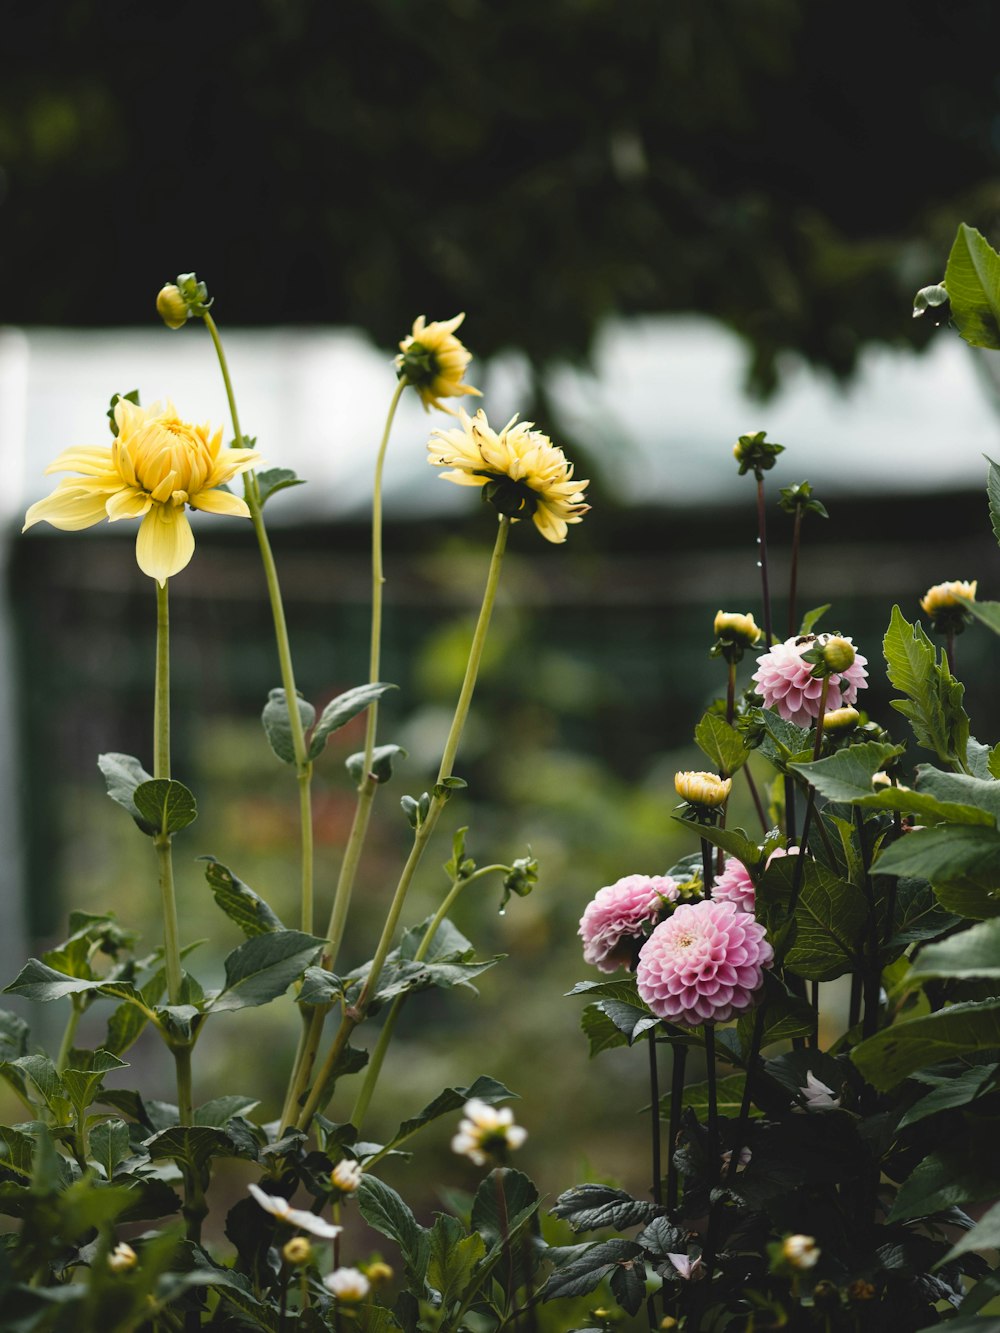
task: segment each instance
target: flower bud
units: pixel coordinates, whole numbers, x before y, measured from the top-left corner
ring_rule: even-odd
[[[357,1162],[348,1158],[344,1158],[335,1165],[330,1175],[331,1184],[343,1194],[351,1194],[357,1190],[361,1182],[363,1173],[361,1165]]]
[[[392,1280],[394,1272],[391,1266],[379,1259],[366,1265],[364,1271],[372,1285],[380,1285]]]
[[[830,636],[823,643],[820,651],[823,663],[832,673],[844,672],[854,663],[856,655],[853,645],[846,639],[840,636]]]
[[[716,637],[740,642],[743,646],[750,647],[759,641],[763,632],[756,624],[752,614],[720,611],[716,614],[713,627]]]
[[[857,725],[860,720],[860,714],[854,707],[846,706],[825,712],[823,719],[823,731],[842,731],[851,729]]]
[[[188,305],[176,284],[171,283],[165,285],[160,291],[156,299],[156,309],[165,324],[172,329],[179,329],[184,325],[189,317]]]
[[[286,1264],[293,1268],[304,1266],[312,1260],[313,1254],[312,1244],[304,1237],[293,1237],[282,1247],[282,1256]]]
[[[123,1273],[128,1272],[135,1268],[138,1263],[138,1255],[131,1246],[124,1242],[119,1242],[107,1257],[108,1268],[114,1273]]]
[[[728,797],[732,784],[731,778],[723,778],[713,773],[697,771],[683,771],[675,774],[675,789],[678,795],[691,804],[713,809],[724,804]]]
[[[821,1251],[813,1237],[800,1234],[794,1234],[785,1238],[782,1245],[782,1257],[789,1266],[797,1270],[805,1270],[813,1267],[819,1259]]]
[[[774,467],[777,457],[784,450],[784,446],[766,441],[766,431],[759,431],[754,433],[740,436],[733,448],[733,455],[739,465],[739,475],[743,475],[752,469],[759,480],[764,472]]]

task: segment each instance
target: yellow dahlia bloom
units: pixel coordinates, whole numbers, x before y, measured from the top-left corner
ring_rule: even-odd
[[[557,544],[565,541],[568,525],[580,522],[589,508],[582,495],[589,482],[573,480],[573,468],[561,450],[531,424],[513,418],[498,432],[493,430],[481,408],[473,419],[460,408],[461,428],[435,431],[428,443],[428,461],[435,466],[450,466],[452,470],[442,473],[442,478],[460,485],[483,487],[485,497],[502,513],[516,519],[531,517],[542,536]]]
[[[50,495],[29,508],[22,531],[43,520],[62,530],[80,530],[107,519],[142,518],[135,549],[139,569],[162,584],[189,564],[195,543],[185,506],[214,513],[250,517],[246,501],[219,487],[255,464],[261,455],[251,449],[222,449],[222,428],[211,435],[209,425],[195,426],[180,419],[171,403],[142,408],[120,398],[114,409],[118,433],[111,446],[80,446],[66,450],[45,470],[49,473],[65,471],[82,475],[64,478]]]
[[[464,312],[449,320],[427,324],[422,315],[413,324],[412,334],[400,341],[401,354],[395,360],[399,377],[405,378],[417,391],[427,411],[435,407],[454,415],[453,411],[441,402],[441,397],[482,396],[477,388],[461,383],[472,356],[454,333],[464,320]]]
[[[921,600],[920,604],[925,613],[932,616],[945,609],[976,601],[977,581],[960,581],[956,580],[935,585],[929,589]]]

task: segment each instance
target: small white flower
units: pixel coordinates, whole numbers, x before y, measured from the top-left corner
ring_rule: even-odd
[[[668,1253],[667,1257],[682,1279],[689,1281],[696,1281],[704,1277],[704,1268],[701,1255],[692,1260],[687,1254],[675,1253]]]
[[[810,1236],[799,1234],[794,1234],[785,1238],[782,1247],[782,1254],[784,1259],[792,1268],[800,1270],[810,1269],[817,1263],[821,1252],[814,1238]]]
[[[794,1108],[801,1112],[820,1112],[840,1108],[840,1097],[834,1095],[834,1090],[826,1085],[810,1072],[807,1072],[805,1085],[799,1088],[799,1092],[804,1102],[804,1106]]]
[[[527,1137],[527,1131],[514,1123],[513,1114],[510,1108],[498,1109],[477,1098],[472,1098],[463,1107],[464,1118],[460,1122],[451,1145],[453,1152],[469,1157],[477,1166],[483,1166],[493,1159],[503,1159],[508,1151],[520,1147]]]
[[[340,1234],[342,1228],[327,1222],[312,1212],[293,1208],[285,1198],[268,1194],[254,1184],[249,1184],[249,1191],[257,1203],[266,1211],[287,1225],[307,1232],[322,1239],[331,1239]]]
[[[324,1285],[337,1300],[347,1303],[358,1303],[364,1300],[370,1290],[370,1281],[359,1269],[348,1267],[341,1267],[328,1274],[323,1280]]]
[[[114,1273],[122,1273],[127,1272],[135,1268],[138,1262],[138,1255],[132,1247],[124,1242],[118,1242],[108,1256],[107,1261],[109,1269]]]
[[[331,1184],[344,1194],[354,1193],[360,1185],[363,1175],[362,1167],[357,1161],[347,1158],[342,1158],[333,1168],[330,1176]]]

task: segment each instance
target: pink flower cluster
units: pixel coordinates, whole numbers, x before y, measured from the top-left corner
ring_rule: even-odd
[[[712,900],[732,903],[740,910],[753,914],[755,910],[755,886],[744,864],[734,857],[727,857],[723,872],[716,880],[712,890]],[[799,849],[796,845],[788,848],[776,848],[767,859],[768,867],[774,859],[797,853]]]
[[[585,961],[608,973],[631,963],[636,941],[645,934],[667,902],[675,902],[679,896],[679,888],[671,876],[647,876],[635,874],[620,879],[612,885],[601,888],[587,907],[580,922],[578,932],[583,941],[583,953]]]
[[[732,903],[706,900],[693,904],[680,904],[668,919],[657,926],[640,951],[636,977],[638,992],[645,1004],[658,1018],[693,1027],[705,1022],[723,1022],[752,1006],[763,981],[764,970],[773,963],[773,949],[766,939],[764,927]]]
[[[811,675],[811,664],[802,660],[802,654],[814,647],[815,639],[811,636],[786,640],[758,658],[758,669],[752,677],[766,707],[775,709],[783,719],[806,729],[818,715],[823,682]],[[867,687],[866,657],[856,653],[854,661],[844,672],[830,675],[826,708],[830,710],[855,703],[859,689]]]

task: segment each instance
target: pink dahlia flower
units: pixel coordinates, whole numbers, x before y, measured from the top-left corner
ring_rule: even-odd
[[[712,900],[732,903],[739,909],[752,915],[755,910],[755,887],[751,877],[744,864],[734,857],[727,857],[723,873],[716,879],[712,892]],[[776,848],[767,859],[767,867],[775,859],[798,853],[799,847],[794,846],[787,848]]]
[[[671,876],[647,876],[635,874],[619,879],[615,884],[601,888],[587,907],[581,919],[578,932],[582,939],[584,959],[604,972],[611,972],[632,962],[634,942],[643,935],[667,902],[675,902],[679,896],[679,888]]]
[[[640,997],[655,1015],[670,1022],[691,1026],[706,1022],[724,1022],[751,1006],[763,982],[763,971],[773,963],[773,952],[763,927],[731,902],[704,901],[678,906],[669,918],[658,925],[640,950],[636,979]]]
[[[802,660],[802,654],[812,649],[816,642],[814,635],[786,640],[758,658],[758,669],[752,678],[764,700],[764,706],[775,709],[784,719],[806,729],[818,715],[823,681],[810,675],[812,665]],[[827,700],[828,709],[832,710],[844,705],[854,705],[859,689],[867,687],[866,658],[856,653],[853,663],[842,672],[831,674]]]

